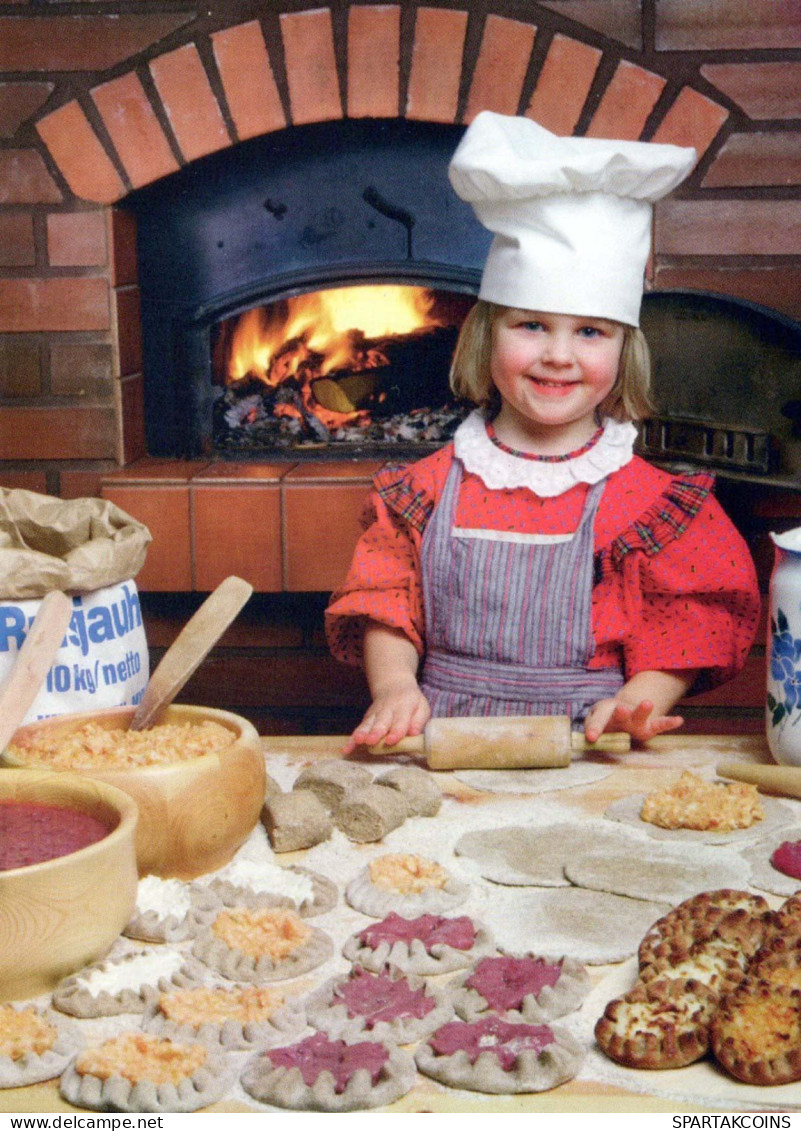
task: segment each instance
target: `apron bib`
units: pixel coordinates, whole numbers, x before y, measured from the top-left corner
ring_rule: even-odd
[[[574,723],[582,720],[596,701],[615,695],[624,682],[620,669],[588,669],[587,664],[594,652],[591,618],[594,543],[593,520],[606,481],[590,487],[578,527],[571,535],[541,535],[454,526],[463,465],[455,458],[440,501],[432,513],[422,540],[421,561],[427,648],[420,684],[435,717],[568,714]]]

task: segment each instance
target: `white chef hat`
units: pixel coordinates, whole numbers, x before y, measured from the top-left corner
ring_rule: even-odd
[[[469,126],[450,163],[449,176],[456,194],[471,204],[479,221],[495,235],[485,264],[479,297],[509,307],[591,317],[604,317],[637,327],[651,238],[652,203],[672,191],[692,170],[697,158],[695,149],[663,144],[556,136],[530,119],[482,111]]]

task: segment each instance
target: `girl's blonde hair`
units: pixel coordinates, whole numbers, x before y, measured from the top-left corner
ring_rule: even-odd
[[[461,399],[466,399],[494,414],[500,406],[499,396],[491,378],[490,363],[494,325],[507,308],[479,299],[468,314],[462,326],[455,350],[450,373],[450,385],[455,395]],[[645,337],[638,328],[624,325],[624,339],[617,380],[609,394],[599,405],[597,410],[600,417],[610,417],[618,421],[636,421],[652,414],[653,406],[650,396],[651,374],[650,355]]]

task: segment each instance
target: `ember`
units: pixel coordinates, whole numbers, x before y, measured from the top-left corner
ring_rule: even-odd
[[[212,416],[216,449],[239,453],[255,450],[317,448],[337,443],[380,450],[382,446],[436,447],[447,441],[471,407],[455,401],[448,387],[448,374],[459,327],[473,300],[468,296],[407,286],[359,286],[306,294],[251,311],[221,324],[214,351],[214,369],[225,386],[219,389]]]

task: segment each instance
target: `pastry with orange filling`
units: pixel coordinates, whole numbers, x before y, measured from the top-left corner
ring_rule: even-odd
[[[756,786],[740,782],[718,783],[708,781],[689,771],[684,771],[676,782],[669,786],[649,794],[644,798],[640,815],[642,820],[665,829],[713,830],[722,832],[751,827],[754,823],[763,819],[764,813]]]
[[[40,1082],[58,1076],[78,1046],[77,1034],[51,1011],[42,1012],[32,1006],[5,1005],[0,1005],[0,1087],[13,1087]]]
[[[353,908],[371,916],[382,918],[393,911],[402,916],[412,917],[426,913],[440,913],[456,907],[466,899],[469,891],[468,885],[458,880],[437,862],[415,854],[387,854],[373,859],[348,885],[345,892],[346,900]]]
[[[283,993],[269,987],[252,985],[230,986],[215,985],[170,992],[161,995],[156,1006],[149,1011],[144,1020],[144,1030],[179,1040],[196,1039],[219,1044],[227,1050],[248,1049],[274,1036],[296,1034],[305,1026],[305,1011],[296,1000],[285,1001]]]
[[[711,1023],[711,1046],[717,1061],[735,1078],[749,1084],[762,1085],[778,1085],[801,1080],[801,990],[747,978],[720,1006]]]
[[[286,908],[241,906],[222,909],[195,942],[193,952],[201,961],[234,981],[263,983],[294,977],[319,965],[329,957],[333,950],[331,938],[321,930],[308,924],[294,911]]]

